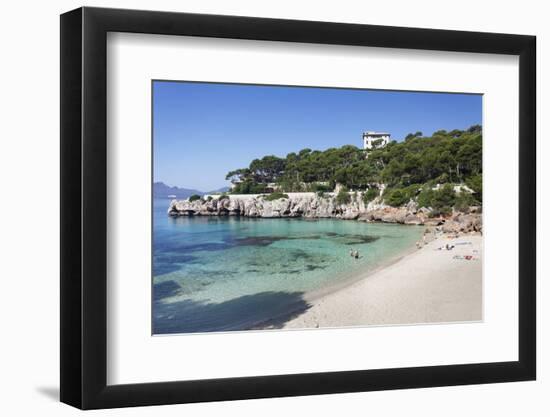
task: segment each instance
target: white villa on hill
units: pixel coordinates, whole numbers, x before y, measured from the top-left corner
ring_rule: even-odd
[[[390,133],[382,132],[367,131],[363,133],[363,144],[365,150],[370,150],[383,147],[389,143],[390,139]]]

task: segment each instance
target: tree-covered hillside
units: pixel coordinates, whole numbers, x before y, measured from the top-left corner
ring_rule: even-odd
[[[465,184],[475,191],[474,197],[481,204],[482,192],[481,176],[482,172],[482,126],[476,125],[466,130],[438,131],[429,137],[423,136],[421,132],[407,135],[403,142],[390,142],[387,146],[367,152],[353,145],[347,145],[322,151],[307,149],[291,153],[283,158],[271,155],[252,161],[248,167],[235,170],[228,173],[226,178],[235,184],[234,193],[264,193],[269,185],[275,183],[281,192],[305,191],[332,191],[338,183],[349,190],[360,191],[379,188],[383,183],[386,187],[384,199],[388,204],[395,205],[405,204],[411,197],[429,204],[434,198],[432,188],[437,184]],[[370,199],[377,195],[371,191]],[[441,187],[449,191],[453,187]],[[475,201],[463,201],[469,204]]]

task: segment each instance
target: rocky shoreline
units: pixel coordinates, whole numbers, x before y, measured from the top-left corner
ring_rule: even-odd
[[[459,233],[482,232],[482,216],[480,207],[470,207],[466,213],[457,211],[448,216],[433,216],[431,208],[418,208],[417,204],[411,200],[407,205],[400,207],[393,207],[380,203],[378,198],[367,204],[363,202],[360,194],[353,195],[350,202],[346,204],[338,204],[333,195],[320,196],[314,193],[288,193],[288,198],[282,198],[271,201],[264,195],[249,195],[207,196],[202,199],[193,201],[183,200],[172,200],[168,209],[168,215],[175,217],[182,216],[238,216],[254,218],[299,218],[316,219],[329,218],[370,222],[394,223],[398,224],[436,226],[441,228],[444,233]]]

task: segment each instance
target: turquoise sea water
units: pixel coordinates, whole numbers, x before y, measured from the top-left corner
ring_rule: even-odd
[[[422,234],[422,227],[381,224],[369,224],[355,221],[286,219],[260,219],[225,217],[186,217],[172,218],[167,216],[168,200],[155,199],[153,222],[153,330],[156,334],[242,330],[266,326],[278,327],[291,317],[307,309],[309,305],[304,296],[308,293],[316,292],[351,281],[358,272],[376,268],[412,247]],[[350,249],[359,250],[360,258],[355,260],[349,254]]]

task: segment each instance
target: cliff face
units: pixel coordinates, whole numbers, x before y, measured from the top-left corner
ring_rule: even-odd
[[[210,201],[198,200],[191,202],[184,200],[173,200],[167,213],[171,215],[221,215],[255,217],[269,218],[290,217],[325,218],[334,218],[356,219],[365,209],[363,202],[352,201],[350,204],[338,205],[333,197],[320,197],[313,193],[290,193],[289,197],[271,201],[266,200],[262,195],[232,195],[228,198],[220,199],[214,198]]]
[[[228,198],[219,199],[215,197],[210,200],[198,200],[191,202],[184,200],[173,200],[168,210],[169,216],[240,216],[258,218],[293,218],[300,217],[313,219],[318,218],[333,218],[359,221],[441,226],[448,232],[458,232],[481,231],[481,215],[476,208],[472,208],[468,214],[455,212],[447,219],[430,217],[430,210],[424,208],[418,209],[417,204],[412,201],[405,206],[396,208],[379,203],[377,199],[365,206],[360,195],[356,198],[351,197],[351,202],[346,204],[338,204],[333,195],[329,195],[321,197],[313,193],[288,193],[289,197],[271,201],[260,195],[232,195]]]

